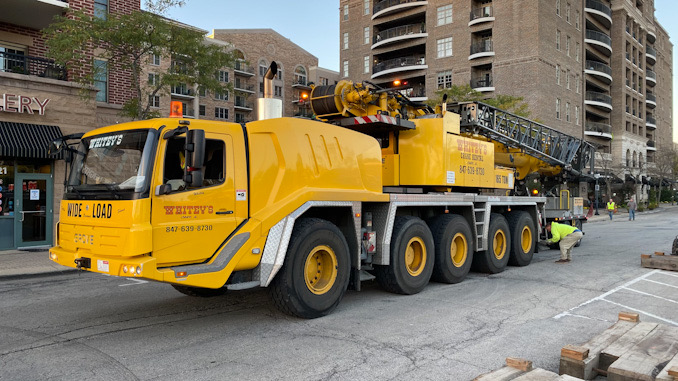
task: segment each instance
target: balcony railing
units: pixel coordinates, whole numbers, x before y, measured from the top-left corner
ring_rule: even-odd
[[[410,57],[404,57],[386,60],[378,63],[373,66],[373,74],[383,71],[395,68],[402,67],[421,65],[425,65],[425,58],[422,56],[412,56]]]
[[[234,85],[234,90],[238,91],[237,90],[250,92],[254,92],[254,85],[249,85],[236,82]]]
[[[406,3],[419,2],[423,1],[421,0],[381,0],[383,1],[376,2],[373,8],[373,13],[377,13],[381,11],[390,7]]]
[[[650,139],[647,143],[647,146],[650,147],[655,148],[656,146],[656,145],[655,141],[651,140]]]
[[[608,6],[601,2],[596,0],[586,0],[586,8],[595,10],[605,14],[611,18],[612,14],[611,10]]]
[[[306,78],[295,78],[293,81],[292,85],[294,86],[301,87],[309,87],[309,83]]]
[[[235,101],[235,107],[250,109],[254,108],[252,104],[247,102],[243,99],[236,98]]]
[[[0,52],[0,71],[4,72],[28,75],[35,75],[41,77],[67,81],[67,73],[66,69],[54,63],[54,61],[42,58],[5,52]]]
[[[492,76],[483,76],[485,77],[473,78],[471,79],[470,84],[471,88],[475,89],[477,88],[481,88],[492,87],[493,85]]]
[[[646,118],[646,123],[653,124],[651,125],[656,125],[656,119],[654,117],[648,116]]]
[[[657,54],[655,49],[654,48],[650,46],[646,46],[646,53],[648,54],[656,57]]]
[[[491,6],[485,6],[483,7],[475,8],[474,7],[470,13],[470,21],[472,21],[481,18],[493,17],[493,7]]]
[[[171,94],[174,95],[187,96],[192,97],[196,94],[194,94],[193,89],[188,88],[184,85],[179,85],[181,86],[172,86],[171,89]]]
[[[598,41],[603,43],[609,46],[611,46],[611,38],[607,35],[603,33],[597,31],[591,30],[586,30],[586,39],[589,39]]]
[[[586,94],[586,99],[587,101],[591,101],[598,102],[610,105],[612,104],[612,97],[609,95],[601,93],[591,91],[587,91]]]
[[[651,101],[656,103],[656,95],[655,95],[651,93],[647,93],[646,96],[646,100]]]
[[[593,122],[586,122],[585,130],[588,131],[602,133],[610,134],[611,132],[611,125],[603,123]]]
[[[493,47],[492,40],[486,40],[475,43],[473,43],[470,48],[470,53],[471,55],[479,53],[488,52],[493,52]]]
[[[612,72],[611,67],[603,63],[597,61],[587,60],[586,61],[586,70],[591,70],[604,73],[611,76]]]
[[[234,66],[234,70],[237,71],[249,74],[254,75],[254,70],[252,67],[241,61],[236,61]]]
[[[373,44],[384,41],[389,39],[407,35],[417,34],[422,33],[426,33],[425,23],[418,24],[413,24],[400,26],[384,30],[376,34],[373,38]]]
[[[646,72],[646,77],[647,79],[651,79],[655,81],[656,83],[656,73],[654,71],[647,69]]]

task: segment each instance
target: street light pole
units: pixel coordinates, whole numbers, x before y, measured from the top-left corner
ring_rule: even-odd
[[[595,215],[599,215],[598,206],[599,192],[599,188],[598,181],[599,175],[597,174],[593,177],[595,177]]]

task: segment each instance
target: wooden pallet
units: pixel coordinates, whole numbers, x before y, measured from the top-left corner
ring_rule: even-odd
[[[662,252],[655,252],[654,256],[649,254],[641,254],[641,266],[646,268],[659,269],[673,271],[678,271],[678,256],[671,255],[667,256]]]
[[[608,381],[678,381],[678,328],[654,323],[640,322],[638,314],[620,313],[618,322],[599,335],[580,346],[567,345],[561,351],[560,368],[559,373],[573,376],[586,380],[591,380],[599,374],[606,375]]]
[[[506,358],[506,366],[476,377],[473,381],[583,381],[582,379],[573,377],[569,375],[561,375],[539,368],[533,368],[531,361],[519,358]]]

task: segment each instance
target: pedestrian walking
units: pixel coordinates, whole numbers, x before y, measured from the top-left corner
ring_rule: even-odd
[[[628,209],[629,213],[629,221],[635,220],[635,212],[637,207],[636,202],[635,202],[633,197],[632,196],[630,200],[627,204]]]
[[[576,244],[583,236],[582,231],[575,227],[567,224],[563,224],[552,222],[551,224],[546,226],[546,230],[550,233],[552,237],[549,241],[553,243],[559,243],[561,254],[561,258],[555,262],[557,263],[567,263],[571,261],[571,253],[573,248]]]
[[[615,202],[614,202],[612,198],[611,197],[609,201],[607,204],[607,208],[609,216],[610,221],[611,220],[613,219],[613,215],[616,208]]]

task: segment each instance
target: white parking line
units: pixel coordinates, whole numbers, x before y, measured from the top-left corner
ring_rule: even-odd
[[[673,300],[669,299],[659,296],[651,294],[637,290],[630,288],[625,287],[624,289],[630,291],[635,292],[639,294],[656,298],[662,300],[672,303],[678,304],[678,301]]]
[[[126,278],[126,279],[134,282],[136,283],[131,283],[119,285],[120,287],[125,286],[138,285],[146,283],[148,283],[149,282],[144,280],[132,278]]]
[[[674,326],[678,326],[678,322],[663,318],[658,316],[633,307],[631,307],[618,303],[603,299],[601,300],[621,307],[625,309],[635,311],[639,313],[665,322],[674,325]]]
[[[644,279],[644,281],[653,283],[658,284],[664,286],[675,288],[678,288],[678,286],[665,283],[652,280],[648,279]]]

